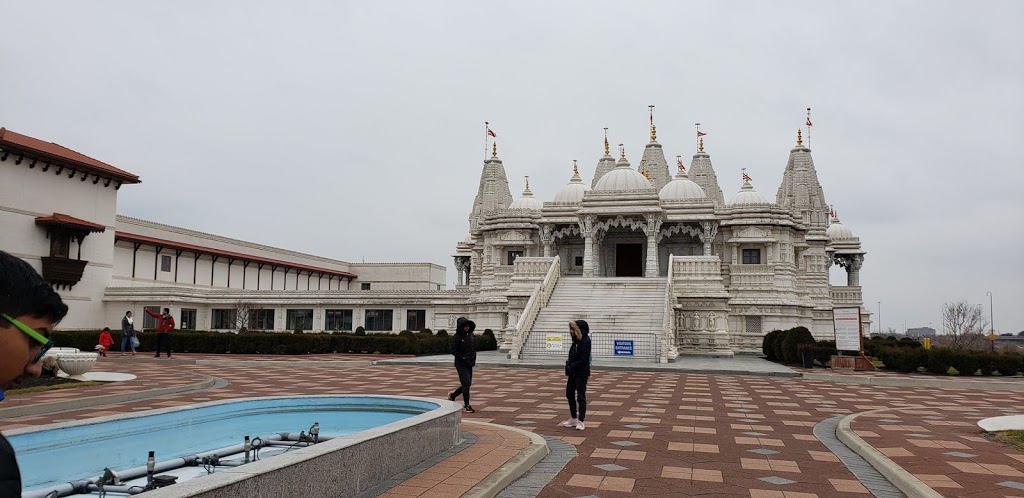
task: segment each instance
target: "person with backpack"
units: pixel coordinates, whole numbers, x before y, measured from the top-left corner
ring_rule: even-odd
[[[474,335],[475,323],[464,316],[457,319],[456,331],[451,340],[451,353],[454,357],[454,363],[460,382],[460,387],[454,391],[448,394],[448,399],[453,402],[461,393],[464,403],[463,412],[468,413],[476,412],[470,404],[470,387],[472,383],[473,368],[476,360],[476,353]]]
[[[175,322],[173,318],[170,314],[170,308],[163,308],[163,314],[158,314],[145,308],[145,312],[158,320],[156,331],[156,352],[155,357],[159,358],[161,349],[166,349],[167,357],[171,358],[170,333],[175,327]]]
[[[569,406],[570,418],[561,424],[565,427],[574,428],[581,431],[585,429],[586,403],[586,394],[587,384],[591,371],[591,340],[589,336],[589,324],[583,320],[569,321],[570,332],[572,341],[565,367],[565,374],[567,375],[566,396]]]

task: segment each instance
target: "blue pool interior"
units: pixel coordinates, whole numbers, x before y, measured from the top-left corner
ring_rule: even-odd
[[[25,491],[75,480],[100,477],[104,468],[123,469],[146,464],[148,451],[155,451],[157,461],[190,455],[241,443],[245,436],[267,436],[283,432],[308,431],[313,422],[320,422],[320,436],[334,437],[346,435],[384,425],[439,408],[437,404],[419,400],[351,396],[282,398],[250,400],[187,408],[165,413],[27,433],[8,437],[16,451]]]

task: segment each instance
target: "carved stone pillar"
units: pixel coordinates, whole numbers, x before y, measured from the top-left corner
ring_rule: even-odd
[[[603,259],[603,243],[606,232],[602,230],[595,230],[594,239],[594,276],[604,276],[603,273],[604,272],[602,263]]]
[[[703,244],[703,256],[712,256],[712,243],[717,235],[718,227],[718,222],[706,221],[701,222],[702,228],[702,232],[698,235]]]
[[[552,257],[552,229],[551,225],[543,225],[541,228],[540,238],[543,246],[543,257]]]
[[[661,217],[656,215],[648,215],[645,230],[647,237],[647,253],[644,276],[649,278],[654,277],[658,277],[660,273],[659,267],[657,243],[657,235],[660,229],[662,222]]]
[[[592,216],[588,215],[581,218],[579,223],[582,236],[584,240],[584,246],[583,277],[594,277],[594,261],[593,248],[594,242],[593,238],[594,232],[593,228],[594,220]]]
[[[852,255],[849,260],[849,267],[847,268],[848,278],[848,286],[859,286],[859,271],[862,267],[864,259],[864,255]]]

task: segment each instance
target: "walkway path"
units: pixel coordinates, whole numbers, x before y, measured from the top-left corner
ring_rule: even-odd
[[[754,375],[713,375],[672,371],[595,371],[590,384],[587,429],[581,432],[557,426],[566,416],[563,374],[549,368],[504,368],[481,366],[475,371],[473,404],[479,411],[465,418],[515,427],[558,438],[576,447],[578,453],[539,495],[544,496],[625,496],[630,493],[648,496],[696,495],[801,498],[843,496],[871,496],[865,487],[813,433],[815,424],[831,417],[883,408],[926,407],[870,419],[862,417],[852,426],[863,437],[945,496],[999,497],[1024,496],[1024,454],[980,437],[974,423],[979,419],[1008,412],[1024,413],[1024,396],[985,389],[981,381],[969,389],[921,389]],[[192,382],[201,374],[225,379],[225,386],[84,410],[6,418],[0,409],[0,429],[239,397],[294,394],[398,394],[441,398],[458,383],[455,373],[449,366],[358,365],[327,359],[322,366],[289,366],[290,357],[276,357],[280,361],[217,365],[185,354],[181,358],[137,361],[110,358],[100,362],[98,369],[127,371],[140,377],[117,388]],[[21,404],[110,391],[115,385],[10,397]]]

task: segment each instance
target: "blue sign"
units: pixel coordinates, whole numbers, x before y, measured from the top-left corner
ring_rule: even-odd
[[[634,356],[634,340],[614,340],[614,356]]]

